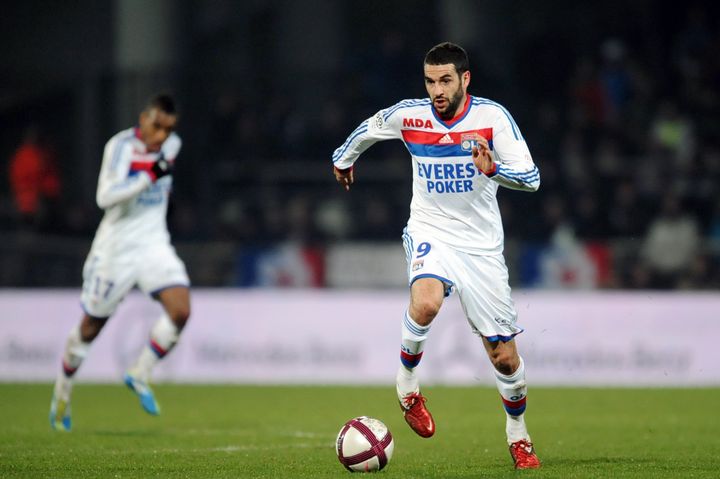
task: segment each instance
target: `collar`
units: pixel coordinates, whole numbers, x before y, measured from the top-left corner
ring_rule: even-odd
[[[451,119],[446,121],[439,117],[435,109],[431,103],[432,112],[435,117],[438,121],[449,129],[451,128],[465,117],[469,111],[471,103],[472,98],[470,94],[467,94],[465,103],[462,110],[458,113]]]

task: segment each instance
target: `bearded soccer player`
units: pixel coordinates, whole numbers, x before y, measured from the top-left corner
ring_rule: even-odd
[[[520,333],[503,255],[504,235],[496,194],[499,187],[532,192],[538,190],[540,177],[521,132],[508,111],[496,102],[466,93],[471,79],[468,56],[460,46],[446,42],[432,48],[424,58],[424,81],[429,98],[403,100],[362,122],[333,154],[334,173],[337,181],[348,191],[354,180],[353,166],[359,155],[376,142],[391,139],[401,139],[412,156],[413,190],[409,220],[402,236],[407,257],[410,305],[402,317],[400,359],[396,380],[398,398],[407,423],[421,437],[431,437],[435,431],[435,423],[425,404],[426,398],[421,394],[416,370],[423,354],[424,344],[445,297],[456,290],[472,331],[480,337],[494,369],[496,382],[506,414],[506,433],[511,455],[517,469],[540,468],[524,419],[527,392],[524,363],[517,350],[515,336]]]
[[[149,383],[153,366],[174,347],[190,315],[189,280],[184,263],[180,260],[171,244],[166,219],[174,163],[181,147],[181,140],[174,131],[178,118],[174,99],[168,95],[160,94],[151,99],[139,116],[138,126],[121,131],[110,139],[105,147],[96,196],[98,206],[105,211],[84,266],[81,302],[84,313],[79,324],[72,329],[66,341],[60,370],[54,388],[50,411],[50,422],[53,429],[69,431],[71,427],[71,395],[74,375],[84,360],[91,345],[119,304],[134,286],[161,303],[164,311],[151,329],[148,341],[134,364],[124,375],[125,384],[138,396],[142,408],[149,414],[157,415],[161,412]]]

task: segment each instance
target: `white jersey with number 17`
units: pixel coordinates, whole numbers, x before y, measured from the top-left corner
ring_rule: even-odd
[[[352,166],[362,152],[380,140],[401,139],[412,156],[413,174],[413,189],[408,230],[430,236],[457,250],[472,254],[491,255],[502,253],[504,241],[502,221],[496,198],[498,186],[527,191],[536,191],[540,182],[539,171],[532,159],[526,143],[512,117],[506,109],[493,101],[469,95],[463,109],[452,121],[444,121],[438,116],[429,99],[404,100],[379,112],[359,125],[347,139],[333,154],[333,165],[341,170]],[[471,150],[481,136],[488,140],[497,166],[496,174],[489,177],[478,171],[473,162]]]

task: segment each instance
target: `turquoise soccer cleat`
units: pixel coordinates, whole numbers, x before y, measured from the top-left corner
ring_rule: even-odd
[[[51,427],[55,430],[69,432],[71,429],[71,410],[69,401],[62,400],[58,400],[54,394],[53,396],[50,408],[49,418]]]
[[[126,373],[124,377],[124,381],[127,386],[138,395],[142,408],[148,413],[156,416],[160,414],[160,407],[155,399],[153,391],[148,384],[136,378],[129,373]]]

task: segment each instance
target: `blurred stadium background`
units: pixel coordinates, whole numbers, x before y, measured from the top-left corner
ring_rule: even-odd
[[[689,305],[678,314],[706,319],[707,310],[693,315],[694,295],[712,299],[720,283],[720,49],[719,6],[710,2],[686,2],[667,10],[660,1],[634,0],[599,5],[590,2],[534,1],[419,0],[411,2],[311,0],[307,1],[79,0],[55,4],[32,0],[5,4],[0,21],[0,282],[3,291],[6,350],[12,350],[8,322],[12,315],[60,316],[53,299],[59,290],[75,301],[81,281],[81,267],[102,212],[93,203],[103,144],[114,132],[132,125],[143,102],[158,89],[173,92],[180,102],[182,148],[168,224],[200,297],[222,287],[229,297],[247,298],[261,289],[280,299],[295,291],[330,296],[360,290],[366,294],[355,307],[383,292],[397,292],[399,316],[406,292],[400,233],[408,215],[411,175],[408,156],[400,142],[375,145],[359,162],[354,190],[348,195],[334,183],[329,156],[360,121],[401,99],[425,96],[421,74],[423,54],[435,43],[449,39],[464,45],[471,55],[472,93],[505,104],[521,127],[543,177],[537,194],[500,191],[512,284],[518,294],[574,302],[570,290],[580,290],[596,312],[610,292],[636,302],[647,291]],[[20,146],[31,140],[45,167],[18,166]],[[48,313],[22,310],[21,294],[30,294]],[[61,311],[70,325],[80,316],[76,304]],[[36,181],[18,198],[29,169]],[[568,321],[583,321],[575,312],[566,312]],[[631,289],[643,294],[621,296]]]
[[[411,178],[407,154],[400,143],[377,145],[360,161],[357,186],[349,196],[338,190],[329,171],[329,155],[361,120],[403,98],[424,97],[420,63],[428,47],[447,38],[463,44],[472,56],[472,93],[499,101],[514,114],[542,171],[542,189],[535,195],[500,192],[513,286],[525,288],[716,289],[720,283],[720,120],[718,7],[710,2],[688,2],[669,10],[650,0],[615,2],[607,8],[585,2],[413,1],[261,1],[125,0],[107,1],[75,0],[49,9],[44,1],[33,0],[6,4],[0,23],[0,123],[0,287],[77,287],[82,262],[101,214],[93,200],[103,144],[113,133],[132,124],[143,101],[158,88],[176,93],[183,111],[179,131],[185,143],[175,180],[176,188],[169,220],[173,236],[197,286],[396,287],[404,272],[379,258],[398,255],[400,233],[408,212]],[[31,128],[54,163],[38,188],[39,201],[19,211],[10,161]],[[351,276],[337,272],[348,266],[374,265]]]

